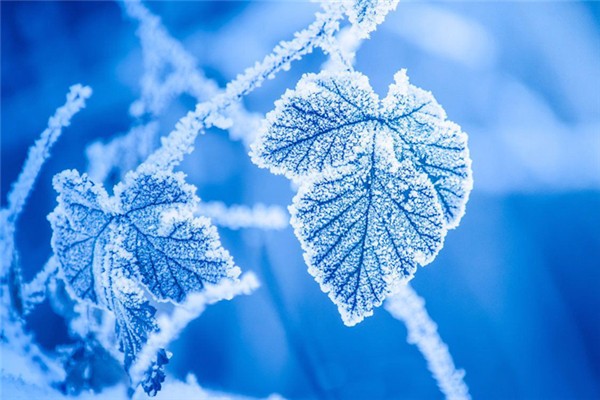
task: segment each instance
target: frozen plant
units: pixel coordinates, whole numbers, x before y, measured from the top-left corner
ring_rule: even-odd
[[[118,362],[128,377],[129,393],[157,394],[168,380],[165,366],[172,355],[168,348],[190,321],[200,316],[207,305],[242,294],[251,294],[259,285],[251,271],[243,275],[221,240],[214,224],[232,228],[282,229],[288,224],[288,216],[279,206],[227,206],[220,202],[202,203],[184,173],[175,170],[194,147],[195,137],[212,127],[229,130],[231,138],[251,146],[251,158],[257,165],[292,179],[299,189],[290,206],[290,222],[302,246],[308,270],[337,307],[346,326],[358,324],[386,300],[389,313],[405,322],[409,330],[409,341],[418,345],[443,393],[450,399],[469,398],[468,390],[418,296],[408,285],[418,267],[432,262],[441,249],[448,230],[459,226],[472,185],[470,162],[466,134],[450,120],[431,94],[409,83],[406,69],[398,71],[385,99],[377,97],[367,77],[353,68],[354,53],[398,3],[393,0],[324,2],[313,23],[287,41],[281,42],[261,61],[244,71],[222,89],[196,68],[196,61],[139,0],[123,2],[124,12],[138,23],[144,63],[140,97],[129,108],[135,120],[128,132],[103,143],[97,142],[88,147],[88,173],[67,169],[53,178],[58,204],[48,218],[52,226],[52,257],[32,282],[24,285],[5,274],[12,261],[14,224],[52,143],[89,94],[89,89],[76,85],[65,109],[30,153],[30,158],[10,198],[2,235],[3,290],[17,292],[15,298],[32,306],[43,300],[46,284],[53,300],[63,311],[78,344],[65,351],[59,387],[72,395],[83,389],[101,390],[90,381],[95,356]],[[318,47],[330,57],[322,72],[305,74],[275,105],[262,124],[240,104],[243,98]],[[173,99],[188,93],[198,102],[158,144],[159,117]],[[117,172],[117,183],[108,182],[111,172]]]

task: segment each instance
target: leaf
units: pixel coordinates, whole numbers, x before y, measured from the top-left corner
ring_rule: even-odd
[[[103,266],[105,249],[109,243],[119,240],[124,250],[132,254],[133,259],[129,266],[131,274],[145,284],[153,295],[159,300],[183,301],[188,293],[201,291],[206,283],[216,283],[225,278],[236,278],[240,272],[227,252],[221,247],[217,232],[208,219],[193,217],[194,204],[198,201],[191,187],[183,182],[182,174],[165,173],[152,175],[142,174],[130,174],[125,183],[115,187],[115,196],[110,198],[101,186],[92,183],[85,175],[81,176],[75,171],[66,171],[55,177],[55,187],[59,194],[59,205],[49,217],[53,227],[53,244],[66,278],[78,297],[99,304],[107,301],[98,298],[97,293],[102,291],[101,283],[96,282],[104,269],[110,269],[112,261]]]
[[[106,212],[101,203],[108,204],[108,195],[104,189],[85,179],[80,178],[76,172],[67,171],[55,178],[55,187],[60,187],[59,207],[49,217],[53,229],[52,246],[61,263],[64,276],[77,297],[94,303],[98,303],[97,289],[95,280],[99,275],[103,254],[103,245],[107,240],[106,229],[114,217],[110,212]]]
[[[159,392],[166,377],[164,370],[164,366],[168,363],[172,354],[163,349],[160,349],[157,354],[150,367],[145,373],[141,383],[144,390],[149,396],[155,396]]]
[[[156,310],[145,298],[143,291],[130,275],[132,256],[123,250],[118,243],[107,245],[106,262],[111,268],[103,272],[105,281],[105,296],[108,308],[115,314],[117,335],[120,341],[120,349],[125,355],[124,363],[125,369],[129,369],[137,354],[142,348],[146,342],[150,333],[157,331],[158,327],[154,317]]]
[[[240,272],[227,252],[221,246],[217,232],[208,219],[194,217],[193,213],[198,200],[194,193],[193,187],[184,183],[183,174],[165,173],[150,174],[132,173],[114,189],[115,196],[110,197],[102,187],[90,181],[86,175],[81,176],[75,171],[66,171],[54,177],[54,185],[59,194],[57,208],[48,216],[53,228],[53,246],[66,280],[77,297],[110,310],[115,314],[120,346],[125,355],[125,368],[129,368],[148,339],[148,335],[156,330],[155,309],[146,298],[144,287],[159,301],[183,302],[188,294],[199,292],[208,284],[215,284],[225,279],[236,279]],[[153,392],[160,388],[164,374],[157,360],[143,385]]]
[[[378,100],[364,75],[357,73],[349,73],[339,76],[328,73],[322,73],[318,75],[308,74],[298,83],[295,91],[288,90],[276,104],[275,110],[267,115],[267,129],[252,147],[252,159],[258,166],[270,168],[273,173],[281,173],[293,178],[329,168],[344,165],[356,157],[356,148],[361,146],[361,132],[365,130],[373,130],[376,123],[371,115],[364,112],[377,107]]]
[[[199,201],[193,193],[192,187],[183,183],[182,174],[145,175],[141,174],[129,179],[125,185],[118,186],[115,190],[115,196],[121,204],[123,215],[122,222],[128,229],[124,247],[134,255],[143,282],[159,300],[169,299],[178,302],[183,301],[188,293],[201,291],[207,283],[214,284],[225,278],[236,278],[240,273],[240,269],[234,266],[230,255],[220,244],[218,233],[207,218],[193,218],[194,205]]]
[[[459,224],[472,184],[466,136],[456,124],[446,120],[446,115],[430,93],[410,85],[403,69],[397,74],[386,98],[381,102],[373,92],[364,76],[357,72],[327,73],[305,76],[298,84],[296,90],[287,92],[267,118],[267,124],[262,137],[253,148],[254,161],[276,173],[283,173],[299,182],[300,187],[291,207],[291,222],[302,245],[310,272],[337,306],[346,325],[354,325],[370,314],[402,282],[412,278],[417,266],[431,262],[441,248],[447,230]],[[318,120],[311,114],[315,109],[318,114]],[[283,148],[293,148],[285,154]]]
[[[347,8],[347,12],[350,22],[356,27],[363,37],[368,37],[370,32],[374,31],[384,20],[387,13],[395,9],[397,6],[399,0],[354,0],[351,5]]]
[[[393,132],[395,150],[398,158],[409,157],[418,169],[426,173],[436,190],[449,229],[458,226],[472,187],[471,162],[467,145],[467,136],[456,124],[446,120],[446,113],[430,93],[409,84],[405,69],[395,74],[395,83],[391,85],[387,96],[382,102],[382,120]]]
[[[345,324],[353,325],[372,314],[373,308],[380,305],[391,289],[414,273],[417,263],[424,265],[432,260],[441,247],[445,233],[442,211],[437,201],[435,192],[430,182],[407,161],[400,163],[388,160],[385,154],[374,153],[373,157],[365,154],[359,162],[334,172],[322,175],[310,184],[302,186],[291,207],[292,223],[305,251],[310,272],[339,309]]]

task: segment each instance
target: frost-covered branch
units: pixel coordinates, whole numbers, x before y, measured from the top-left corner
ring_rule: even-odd
[[[289,222],[289,218],[287,212],[281,207],[272,205],[268,206],[259,203],[251,207],[244,205],[234,205],[228,206],[221,202],[200,202],[198,212],[202,215],[211,218],[212,222],[218,225],[233,229],[248,228],[271,229],[275,230],[287,228]]]
[[[252,272],[248,272],[237,281],[225,280],[215,285],[207,285],[204,291],[198,293],[190,294],[183,304],[175,308],[171,316],[163,315],[157,319],[158,331],[150,335],[145,345],[138,354],[136,362],[132,366],[129,373],[135,387],[139,383],[156,358],[157,353],[171,342],[176,339],[187,325],[202,314],[208,305],[216,303],[222,300],[229,300],[241,294],[250,294],[259,287],[259,281]]]
[[[122,176],[127,172],[137,167],[141,161],[145,159],[155,148],[158,141],[159,125],[155,120],[146,124],[132,127],[127,133],[115,137],[107,143],[97,141],[88,146],[86,150],[86,154],[88,159],[88,174],[93,181],[98,182],[104,182],[110,175],[113,169],[117,168]]]
[[[182,93],[188,93],[200,100],[212,97],[220,91],[218,85],[197,70],[195,58],[185,50],[181,43],[170,35],[162,24],[160,17],[155,15],[139,0],[128,0],[122,3],[126,14],[132,19],[138,22],[137,35],[141,40],[144,71],[141,81],[142,94],[140,99],[133,103],[130,110],[133,116],[138,117],[148,113],[158,116],[174,98]],[[165,76],[166,71],[170,72]]]
[[[26,333],[20,315],[27,307],[29,291],[21,286],[18,262],[15,258],[14,243],[15,225],[33,188],[37,177],[45,160],[49,157],[51,148],[58,139],[64,127],[68,126],[72,117],[85,106],[85,101],[90,97],[92,92],[89,87],[76,84],[70,88],[66,103],[57,109],[54,115],[49,119],[47,128],[42,133],[40,137],[30,149],[22,170],[9,195],[7,208],[0,211],[0,254],[1,260],[0,277],[0,297],[2,301],[0,308],[0,341],[3,357],[8,356],[3,342],[10,343],[11,351],[20,351],[29,362],[49,377],[59,377],[64,373],[58,364],[44,355],[30,335]],[[24,368],[14,365],[6,365],[2,364],[1,376],[18,376],[24,374],[31,367]],[[35,281],[36,292],[39,282]]]
[[[406,284],[399,287],[397,292],[386,300],[385,305],[386,310],[395,318],[404,322],[408,331],[408,342],[416,345],[426,360],[430,371],[437,382],[440,389],[449,400],[465,400],[470,399],[468,388],[463,379],[465,374],[464,369],[457,370],[455,366],[447,345],[442,340],[437,330],[437,326],[428,314],[426,309],[424,300],[418,295],[410,285]]]
[[[183,93],[187,93],[194,97],[198,103],[216,96],[222,91],[216,82],[206,77],[197,67],[197,61],[183,46],[180,42],[171,36],[161,22],[160,18],[152,13],[140,0],[128,0],[123,3],[127,15],[138,22],[139,26],[137,33],[141,41],[144,64],[144,74],[141,80],[142,92],[142,97],[131,105],[131,114],[138,117],[146,113],[158,116],[174,98]],[[239,104],[227,110],[225,118],[232,120],[237,127],[231,139],[243,140],[247,145],[254,133],[255,128],[262,117],[258,114],[248,112]],[[167,77],[163,76],[170,66],[170,71]]]
[[[139,24],[137,34],[141,41],[144,72],[140,81],[142,92],[140,98],[130,105],[130,114],[137,118],[148,115],[153,119],[157,118],[173,100],[185,92],[194,97],[198,103],[218,95],[222,91],[216,82],[206,77],[197,67],[196,59],[183,47],[181,43],[171,36],[162,24],[160,18],[152,13],[140,0],[128,0],[123,3],[124,12]],[[88,147],[87,152],[89,163],[89,174],[94,181],[101,182],[107,178],[113,169],[117,168],[121,176],[133,169],[153,151],[158,143],[159,125],[155,119],[148,123],[132,127],[127,133],[120,135],[105,143],[98,141]],[[247,111],[241,104],[235,104],[226,111],[226,121],[230,121],[229,132],[231,140],[240,140],[247,146],[252,142],[260,124],[263,115]],[[223,128],[228,128],[224,123]]]
[[[48,121],[48,126],[42,133],[40,137],[30,149],[26,160],[17,181],[13,185],[8,197],[8,204],[6,209],[0,212],[0,220],[2,227],[0,233],[0,241],[2,248],[2,270],[8,268],[12,261],[14,231],[16,222],[34,185],[43,164],[50,154],[50,150],[61,134],[63,128],[69,126],[71,118],[85,106],[85,102],[91,95],[92,91],[89,87],[77,84],[70,87],[66,103],[57,109],[55,113]]]
[[[357,28],[353,25],[345,27],[338,32],[338,34],[330,38],[321,45],[322,49],[329,55],[329,58],[323,66],[323,70],[329,70],[333,71],[340,70],[351,70],[355,61],[355,54],[364,39],[358,32]]]
[[[48,260],[41,271],[38,272],[32,281],[23,285],[22,292],[22,296],[24,304],[24,309],[26,313],[33,305],[41,303],[45,298],[48,283],[49,279],[57,273],[59,265],[55,256],[51,256]]]
[[[267,56],[253,67],[249,68],[242,74],[228,84],[224,92],[207,102],[199,104],[178,122],[174,131],[162,140],[162,147],[150,156],[142,165],[140,169],[152,171],[171,169],[183,159],[184,155],[192,151],[194,141],[199,132],[210,126],[225,127],[230,126],[230,121],[222,116],[227,109],[238,102],[241,98],[261,86],[265,80],[271,78],[279,71],[288,69],[292,61],[297,60],[309,53],[317,46],[333,34],[338,28],[338,21],[343,15],[343,8],[340,3],[336,6],[329,7],[323,12],[317,13],[316,20],[303,31],[296,33],[295,38],[286,42],[282,42]]]
[[[22,210],[27,198],[31,191],[43,164],[50,154],[50,150],[61,134],[63,128],[69,126],[71,118],[85,106],[85,101],[91,96],[92,92],[91,88],[77,84],[70,87],[66,103],[57,109],[54,115],[49,119],[47,129],[43,131],[40,137],[30,149],[23,168],[8,197],[8,208],[9,215],[8,220],[12,222],[16,219]]]

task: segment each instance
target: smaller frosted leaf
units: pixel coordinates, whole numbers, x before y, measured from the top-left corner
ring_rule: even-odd
[[[145,297],[144,284],[158,300],[183,301],[188,294],[202,291],[207,283],[216,284],[225,279],[236,279],[240,272],[227,252],[221,246],[217,232],[208,219],[192,216],[198,201],[192,186],[185,184],[182,174],[167,172],[129,174],[124,183],[117,185],[114,197],[109,197],[104,189],[90,181],[86,175],[81,176],[75,171],[66,171],[55,176],[54,185],[59,194],[57,207],[49,217],[53,228],[53,246],[67,280],[77,296],[113,311],[115,315],[120,346],[125,355],[125,368],[129,368],[147,341],[150,334],[158,329],[154,316],[156,310]],[[163,350],[147,372],[141,384],[150,395],[157,394],[165,377],[163,366],[168,359]]]
[[[101,269],[103,247],[108,239],[107,234],[107,229],[112,219],[111,215],[103,211],[102,204],[108,204],[108,196],[102,188],[93,184],[85,176],[81,177],[76,171],[66,171],[54,177],[54,188],[60,193],[56,210],[48,216],[53,228],[52,246],[61,263],[64,276],[72,289],[79,298],[97,303],[98,295],[96,288],[96,277],[93,271]]]
[[[358,162],[317,177],[314,182],[301,187],[290,208],[294,229],[302,244],[310,272],[337,306],[346,325],[354,325],[373,312],[400,282],[413,276],[417,264],[425,265],[433,259],[441,247],[445,233],[442,211],[431,183],[407,161],[398,163],[382,149],[363,156]]]
[[[259,166],[268,168],[274,173],[281,173],[291,178],[322,171],[327,168],[344,165],[356,157],[357,148],[364,146],[362,132],[372,130],[375,123],[372,111],[377,109],[378,99],[372,90],[366,77],[359,73],[331,74],[324,72],[318,75],[307,74],[299,82],[295,90],[288,90],[276,104],[275,110],[268,114],[266,128],[252,148],[253,161]]]
[[[471,162],[467,145],[467,136],[458,125],[446,120],[446,114],[429,91],[425,91],[410,84],[405,69],[395,75],[395,83],[391,85],[388,95],[382,102],[382,120],[394,133],[395,150],[398,159],[408,158],[414,163],[416,168],[425,173],[433,184],[444,212],[445,220],[449,229],[457,226],[464,212],[469,193],[472,187]]]
[[[383,22],[387,14],[396,8],[399,0],[353,0],[347,9],[347,13],[352,24],[356,27],[363,37],[368,37],[369,33],[376,30],[377,26]]]
[[[201,291],[207,283],[214,284],[225,278],[237,278],[240,272],[226,250],[222,248],[217,231],[206,218],[192,218],[193,207],[189,204],[195,199],[192,186],[184,184],[182,174],[161,173],[152,175],[134,174],[129,177],[125,185],[117,188],[114,193],[122,205],[123,222],[128,228],[124,247],[134,255],[142,282],[147,286],[151,293],[161,300],[169,299],[178,302],[183,301],[188,293]]]

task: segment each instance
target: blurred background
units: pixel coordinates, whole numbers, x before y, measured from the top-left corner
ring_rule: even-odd
[[[600,68],[600,2],[496,2],[461,1],[424,3],[403,1],[358,51],[356,69],[369,76],[373,88],[383,96],[398,69],[407,68],[412,83],[432,92],[449,114],[469,135],[475,184],[463,223],[448,235],[438,259],[418,272],[412,286],[422,295],[459,368],[463,368],[474,399],[600,399]],[[275,392],[289,398],[392,399],[442,399],[417,348],[406,343],[406,328],[382,309],[353,329],[343,325],[335,307],[307,273],[299,244],[290,228],[281,231],[219,229],[224,243],[244,271],[255,271],[264,285],[252,295],[211,306],[170,348],[174,353],[168,370],[182,379],[191,371],[204,387],[261,398]],[[28,151],[73,83],[92,85],[94,95],[65,131],[43,171],[17,228],[17,243],[26,280],[31,279],[51,254],[48,214],[56,204],[51,177],[66,168],[86,169],[85,147],[93,141],[126,132],[133,121],[128,112],[130,103],[138,97],[142,62],[135,24],[124,16],[119,5],[112,2],[29,2],[1,1],[1,174],[2,206]],[[222,86],[271,50],[275,44],[311,23],[318,5],[305,2],[151,2],[147,5],[198,60],[198,67]],[[219,200],[229,204],[290,204],[294,191],[287,180],[253,166],[242,143],[231,141],[225,132],[214,129],[198,139],[196,150],[181,165],[203,200]],[[286,89],[293,87],[304,72],[317,72],[327,57],[317,50],[244,99],[248,109],[265,114]],[[45,303],[30,316],[28,325],[45,349],[70,341],[64,321]],[[184,96],[171,106],[161,122],[164,135],[195,102]]]

